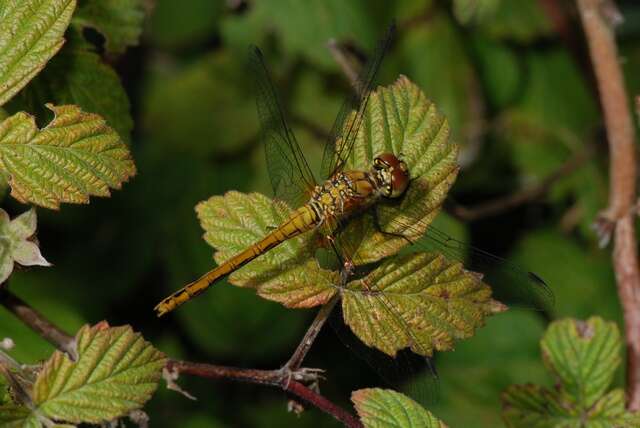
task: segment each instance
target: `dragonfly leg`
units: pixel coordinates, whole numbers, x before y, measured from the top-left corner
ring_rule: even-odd
[[[383,229],[380,223],[377,212],[373,209],[373,215],[374,225],[378,232],[382,233],[384,235],[405,239],[409,245],[410,245],[414,244],[414,241],[413,241],[403,234],[402,233],[390,232],[383,230]]]

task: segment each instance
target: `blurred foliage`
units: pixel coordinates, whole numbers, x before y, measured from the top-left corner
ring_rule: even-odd
[[[67,42],[39,74],[0,110],[3,119],[23,109],[35,114],[39,126],[52,120],[43,105],[77,103],[84,111],[100,114],[130,147],[139,173],[108,199],[92,198],[90,206],[63,206],[59,212],[38,209],[38,242],[54,269],[22,269],[11,277],[10,289],[71,334],[84,324],[106,319],[113,325],[128,324],[171,357],[274,369],[286,360],[312,318],[313,311],[287,309],[257,297],[252,291],[220,284],[165,319],[157,320],[151,308],[159,299],[211,268],[213,252],[203,239],[194,208],[197,203],[230,190],[270,192],[250,80],[244,65],[249,43],[263,47],[292,126],[312,164],[318,167],[327,133],[350,85],[326,47],[329,37],[346,44],[359,55],[369,52],[394,16],[399,24],[398,36],[383,66],[379,82],[387,85],[404,73],[447,115],[454,140],[460,144],[462,169],[450,195],[453,202],[469,206],[534,185],[577,156],[585,158],[541,197],[499,215],[465,223],[439,217],[444,230],[539,273],[556,293],[556,306],[550,314],[518,310],[492,317],[476,335],[435,358],[440,376],[440,399],[429,410],[453,427],[500,427],[500,393],[510,384],[532,382],[542,385],[549,382],[540,361],[539,341],[549,318],[601,316],[622,325],[608,250],[600,250],[590,226],[607,201],[607,164],[595,87],[582,50],[566,44],[540,1],[483,0],[315,1],[122,0],[109,2],[82,0],[65,35]],[[181,378],[181,385],[200,399],[196,403],[162,387],[146,406],[153,426],[221,427],[338,426],[336,422],[312,408],[298,418],[286,412],[286,396],[279,391],[252,385]],[[382,383],[327,330],[312,347],[308,365],[326,369],[328,380],[320,386],[328,398],[349,407],[349,391]],[[631,95],[640,92],[640,5],[632,0],[617,1],[626,20],[618,32],[623,68]],[[50,357],[53,348],[0,308],[0,337],[12,337],[17,345],[8,353],[21,362],[35,362]],[[572,34],[582,32],[570,2],[563,4]],[[6,197],[3,207],[12,218],[25,211],[25,207]],[[619,372],[612,385],[620,387]]]

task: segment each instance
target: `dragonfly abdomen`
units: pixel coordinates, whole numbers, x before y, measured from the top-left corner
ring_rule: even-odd
[[[314,209],[306,205],[293,212],[288,219],[265,237],[231,258],[193,282],[164,299],[154,308],[158,316],[168,313],[187,301],[203,292],[216,281],[232,273],[254,259],[285,241],[312,229],[318,225],[320,218]]]

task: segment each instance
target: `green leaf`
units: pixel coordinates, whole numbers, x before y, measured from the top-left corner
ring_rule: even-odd
[[[144,18],[144,0],[85,0],[80,4],[76,13],[73,18],[73,24],[82,27],[90,27],[101,33],[106,39],[106,50],[111,53],[120,54],[124,52],[128,46],[137,46],[142,29],[142,25]]]
[[[619,330],[614,323],[604,321],[598,317],[593,317],[585,322],[571,319],[556,321],[550,325],[541,342],[545,366],[552,372],[560,383],[552,390],[536,385],[511,385],[502,395],[503,417],[508,426],[517,427],[610,427],[636,427],[640,421],[640,413],[630,413],[625,410],[624,395],[622,390],[615,390],[605,393],[612,381],[613,376],[621,361],[620,353],[622,345]]]
[[[13,112],[28,111],[40,120],[50,114],[44,106],[48,101],[56,105],[69,104],[77,105],[84,111],[98,114],[103,117],[125,142],[129,141],[133,123],[131,118],[129,100],[118,76],[110,65],[105,64],[93,50],[92,46],[83,41],[80,34],[70,31],[66,34],[69,39],[61,51],[50,62],[48,66],[8,104]]]
[[[407,239],[389,235],[394,233],[401,234],[413,241],[419,239],[436,216],[458,172],[457,158],[458,146],[449,141],[449,127],[446,119],[420,89],[405,76],[401,76],[392,86],[379,88],[371,94],[363,122],[352,150],[344,169],[370,170],[374,156],[384,152],[401,154],[409,169],[412,181],[406,193],[398,203],[378,204],[376,208],[378,226],[371,215],[363,215],[357,220],[351,221],[344,233],[360,243],[357,253],[351,256],[356,264],[370,263],[397,253],[399,249],[407,245]],[[344,126],[349,126],[349,119]]]
[[[394,427],[403,428],[407,427],[418,428],[444,428],[447,426],[416,402],[408,397],[395,391],[376,388],[369,388],[355,391],[352,394],[352,399],[359,417],[366,428],[390,428]]]
[[[149,34],[154,43],[164,48],[172,48],[178,50],[192,44],[204,42],[215,34],[219,20],[225,10],[225,3],[221,0],[191,0],[188,7],[174,0],[157,0],[150,18],[150,24],[151,30]]]
[[[0,3],[0,26],[3,30],[0,34],[0,104],[1,106],[30,81],[44,66],[51,57],[60,49],[64,42],[63,35],[68,25],[76,4],[75,0],[8,0]]]
[[[602,396],[609,386],[617,369],[621,362],[621,340],[619,331],[615,323],[607,322],[597,317],[592,317],[586,322],[567,319],[555,322],[551,324],[541,342],[543,357],[547,369],[562,382],[564,390],[584,409],[591,407],[598,398]]]
[[[36,229],[36,211],[32,209],[10,220],[8,215],[5,210],[0,209],[0,283],[4,283],[13,271],[14,265],[14,261],[24,266],[51,266],[41,254],[38,245],[30,239],[35,233]]]
[[[445,12],[436,12],[427,25],[420,26],[407,33],[400,41],[398,49],[402,59],[402,70],[419,85],[445,116],[452,131],[452,138],[464,148],[470,140],[471,130],[481,120],[482,96],[479,92],[479,81],[468,54],[468,49],[462,36],[454,21]]]
[[[454,13],[456,17],[461,23],[466,24],[474,20],[481,21],[495,14],[498,7],[500,6],[501,0],[454,0],[453,4],[454,6]]]
[[[18,113],[0,123],[0,168],[10,175],[11,195],[22,202],[34,203],[49,208],[58,208],[61,202],[88,203],[90,195],[110,196],[109,188],[120,188],[122,183],[135,174],[135,167],[128,149],[113,130],[107,126],[102,118],[94,114],[84,112],[74,105],[61,106],[46,105],[56,114],[53,120],[45,128],[38,130],[33,117],[25,113]]]
[[[328,53],[326,46],[329,39],[357,41],[359,43],[368,43],[370,48],[382,31],[367,18],[367,10],[371,7],[366,1],[358,0],[345,2],[340,0],[310,0],[303,2],[292,0],[275,0],[268,2],[255,2],[247,13],[241,16],[229,14],[222,23],[222,35],[226,42],[240,52],[244,52],[249,44],[261,44],[272,31],[279,36],[287,56],[303,55],[312,62],[325,68],[337,69],[337,65]]]
[[[338,291],[332,284],[338,280],[335,274],[320,268],[314,256],[314,234],[306,233],[281,244],[230,275],[229,282],[238,286],[255,288],[259,295],[268,299],[277,301],[288,307],[310,307],[325,303]],[[196,210],[205,233],[204,238],[213,247],[219,250],[213,256],[219,265],[264,237],[275,227],[283,223],[291,211],[284,203],[276,203],[262,195],[255,193],[247,194],[231,191],[222,196],[215,196],[197,205]]]
[[[231,56],[228,52],[221,51],[207,56],[183,69],[173,70],[159,67],[146,90],[144,101],[145,106],[144,125],[155,142],[162,145],[173,152],[186,151],[205,157],[215,153],[235,152],[251,141],[255,141],[259,126],[254,97],[250,90],[250,85],[244,84],[238,77],[244,75],[241,56]],[[198,108],[193,108],[194,100],[198,100]]]
[[[83,326],[76,336],[76,345],[78,360],[74,362],[61,352],[57,350],[44,365],[34,385],[33,398],[39,412],[54,419],[75,423],[98,423],[118,418],[143,405],[157,388],[166,359],[162,353],[158,351],[128,326],[118,327],[107,327],[104,323],[93,327]]]
[[[461,263],[448,261],[442,255],[433,253],[414,253],[388,260],[362,279],[350,282],[342,293],[342,307],[345,321],[362,342],[394,357],[397,351],[408,347],[415,353],[427,356],[432,355],[434,350],[443,351],[452,349],[455,341],[473,336],[476,329],[482,326],[487,315],[503,311],[507,308],[491,298],[491,288],[477,279],[477,274],[465,270]],[[383,301],[379,294],[384,294]]]
[[[37,415],[25,406],[20,406],[13,404],[7,404],[0,406],[0,425],[4,428],[39,428],[43,426],[41,422],[38,419]]]

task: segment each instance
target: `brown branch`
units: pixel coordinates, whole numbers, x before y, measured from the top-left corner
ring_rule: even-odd
[[[606,0],[577,0],[578,5],[598,85],[610,152],[610,188],[609,207],[600,215],[601,230],[615,230],[613,261],[619,295],[623,309],[625,322],[625,335],[627,347],[627,408],[632,411],[640,410],[640,309],[638,294],[640,290],[640,271],[638,267],[637,246],[634,225],[634,206],[636,195],[635,181],[636,177],[636,158],[632,117],[627,104],[628,100],[618,59],[618,54],[613,32],[611,27],[619,17],[613,2]]]
[[[578,154],[566,162],[557,170],[550,174],[538,183],[527,187],[504,197],[497,198],[493,200],[468,208],[460,205],[454,205],[448,208],[448,212],[455,217],[464,221],[472,221],[499,214],[536,199],[547,193],[554,184],[561,179],[569,175],[584,164],[591,156],[591,151],[586,151]]]
[[[245,369],[173,360],[168,361],[165,368],[171,372],[209,378],[224,379],[276,386],[317,407],[321,410],[329,414],[349,427],[359,428],[363,427],[357,418],[316,392],[305,386],[302,382],[317,381],[322,370],[299,368],[299,365],[318,332],[324,321],[320,322],[322,318],[326,319],[336,301],[331,301],[320,310],[319,314],[299,348],[306,348],[303,353],[293,353],[297,358],[292,357],[288,364],[297,360],[297,367],[291,369],[287,366],[277,370],[267,370]],[[76,359],[74,338],[58,328],[32,307],[9,291],[6,287],[0,289],[0,303],[17,317],[21,321],[58,349]]]
[[[304,380],[307,373],[305,369],[294,371],[282,370],[267,370],[245,369],[181,361],[171,360],[167,364],[167,368],[170,372],[174,372],[206,378],[217,379],[224,379],[276,386],[294,395],[330,415],[348,427],[355,428],[363,428],[361,422],[354,416],[303,384],[297,378]]]
[[[76,360],[75,342],[74,338],[63,331],[46,319],[45,317],[7,289],[7,284],[6,282],[0,290],[0,304],[12,313],[35,332],[58,349],[66,353],[71,359]]]

